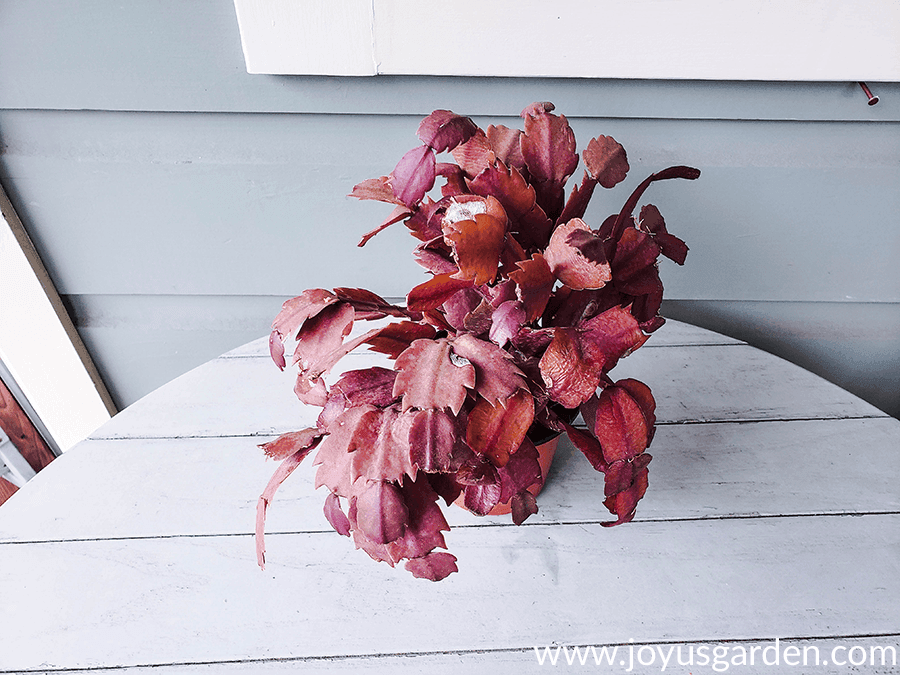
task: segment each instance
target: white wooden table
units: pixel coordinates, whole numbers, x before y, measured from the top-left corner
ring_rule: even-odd
[[[620,646],[613,666],[592,667],[601,672],[662,672],[661,654],[650,665],[629,664],[629,647],[647,663],[655,650],[694,645],[695,666],[678,666],[674,654],[664,672],[715,672],[699,663],[701,645],[730,649],[726,657],[772,645],[818,648],[822,665],[790,672],[848,672],[849,666],[831,663],[832,650],[843,662],[881,646],[900,650],[900,422],[796,366],[728,338],[672,321],[614,371],[615,377],[636,376],[650,385],[657,397],[659,425],[652,447],[650,487],[632,524],[603,529],[602,478],[567,442],[562,443],[536,516],[517,528],[505,517],[479,519],[457,508],[443,508],[453,528],[446,538],[461,571],[436,584],[375,562],[330,528],[321,512],[325,493],[313,489],[310,461],[284,483],[269,511],[266,571],[256,567],[253,536],[256,501],[275,467],[255,445],[311,423],[318,409],[304,409],[292,396],[293,375],[277,371],[260,340],[209,362],[137,402],[52,464],[0,509],[0,672],[103,669],[141,673],[334,672],[516,673],[541,671],[533,648],[554,645]],[[380,358],[362,352],[351,355],[348,370]],[[730,665],[729,672],[780,672],[779,668]],[[864,665],[859,672],[898,672],[898,668]]]

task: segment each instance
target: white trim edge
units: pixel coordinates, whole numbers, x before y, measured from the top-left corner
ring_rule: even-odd
[[[234,0],[247,69],[251,73],[313,75],[411,75],[787,81],[900,81],[900,4],[895,0],[764,0],[729,2],[716,0],[559,0],[553,3],[509,0]]]
[[[11,206],[0,189],[3,216],[0,220],[0,358],[61,451],[65,451],[86,437],[111,417],[100,393],[86,369],[41,282],[13,231]]]

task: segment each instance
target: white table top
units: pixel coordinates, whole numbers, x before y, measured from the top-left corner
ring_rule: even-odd
[[[614,377],[637,377],[651,386],[659,404],[649,488],[632,523],[603,529],[602,477],[564,440],[535,515],[519,528],[506,517],[477,518],[458,508],[443,508],[453,530],[445,535],[460,571],[435,584],[372,560],[332,530],[321,513],[325,494],[312,488],[313,467],[308,459],[280,489],[268,513],[266,570],[256,567],[253,533],[257,499],[275,467],[255,445],[311,424],[319,409],[305,409],[292,396],[293,376],[270,363],[263,339],[210,361],[134,404],[53,463],[0,508],[0,672],[105,669],[156,674],[307,671],[466,673],[538,672],[534,647],[554,645],[622,646],[609,672],[661,672],[663,653],[676,646],[698,648],[694,667],[678,666],[673,655],[665,672],[713,672],[699,666],[699,647],[725,642],[729,661],[743,648],[779,646],[818,647],[821,658],[868,655],[872,646],[900,646],[900,422],[817,376],[730,338],[671,321],[641,349],[618,365]],[[381,358],[362,351],[349,356],[345,369],[359,368]],[[644,661],[661,649],[649,666],[628,660],[644,644]],[[849,672],[830,661],[813,672]],[[733,665],[730,672],[759,672]]]

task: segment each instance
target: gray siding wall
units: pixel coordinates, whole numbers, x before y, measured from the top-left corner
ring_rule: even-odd
[[[119,406],[126,405],[193,366],[265,333],[281,302],[308,287],[363,286],[394,298],[425,277],[408,255],[414,243],[399,224],[360,249],[358,237],[378,223],[391,207],[346,198],[355,182],[388,173],[405,150],[415,147],[417,121],[434,108],[449,108],[487,123],[517,124],[518,111],[534,100],[550,100],[569,118],[582,145],[596,134],[612,135],[627,148],[632,169],[625,185],[596,197],[588,218],[597,224],[617,208],[643,176],[674,163],[700,167],[702,179],[653,185],[647,196],[692,248],[684,269],[664,263],[668,315],[740,337],[822,374],[897,416],[900,407],[900,84],[870,83],[882,102],[870,108],[856,83],[752,83],[404,77],[350,78],[246,75],[231,0],[200,3],[33,0],[1,0],[0,5],[0,179],[22,218]]]

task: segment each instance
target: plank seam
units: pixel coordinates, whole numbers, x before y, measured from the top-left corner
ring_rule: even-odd
[[[430,650],[411,652],[383,652],[364,654],[320,655],[272,657],[193,661],[177,661],[161,663],[140,663],[110,666],[65,667],[12,670],[0,670],[1,674],[51,672],[93,672],[112,671],[141,668],[154,668],[240,664],[294,663],[347,660],[404,658],[408,659],[447,656],[530,653],[534,653],[534,644],[520,647],[462,649],[452,650]],[[724,644],[748,644],[775,640],[773,636],[761,637],[690,639],[678,640],[627,642],[596,642],[593,647],[628,647],[677,645]],[[873,632],[872,633],[778,637],[779,643],[814,641],[858,640],[878,638],[900,638],[900,632]]]
[[[698,343],[689,343],[656,344],[646,344],[641,347],[644,349],[686,348],[707,347],[745,347],[750,345],[745,342]],[[262,359],[269,360],[271,355],[259,353],[261,354],[237,354],[233,355],[225,354],[221,355],[213,360],[256,359]],[[369,356],[368,352],[356,355]]]
[[[887,510],[883,511],[848,511],[772,514],[751,513],[741,514],[716,514],[704,516],[689,516],[670,518],[637,518],[631,521],[632,525],[645,524],[745,520],[768,520],[794,518],[821,518],[842,517],[859,518],[885,516],[900,516],[900,510]],[[256,536],[251,531],[226,533],[145,535],[33,540],[14,540],[0,541],[0,546],[40,545],[76,543],[94,543],[120,541],[141,541],[187,539],[211,539],[218,538],[251,537]],[[609,521],[601,520],[567,520],[563,521],[524,523],[516,527],[550,527],[578,527],[586,525],[602,525]],[[515,526],[509,521],[452,525],[453,530],[468,530],[506,528]],[[334,531],[330,529],[266,532],[266,536],[333,535]]]
[[[724,420],[689,420],[657,421],[656,426],[675,426],[698,425],[774,423],[809,422],[815,421],[826,422],[874,419],[894,419],[886,413],[877,414],[823,417],[787,417],[756,419],[752,418],[739,418]],[[86,441],[118,441],[141,440],[183,440],[217,438],[276,438],[281,434],[296,430],[295,428],[286,428],[282,431],[221,434],[149,435],[109,436],[91,435]],[[580,428],[587,428],[582,424],[575,424]]]

